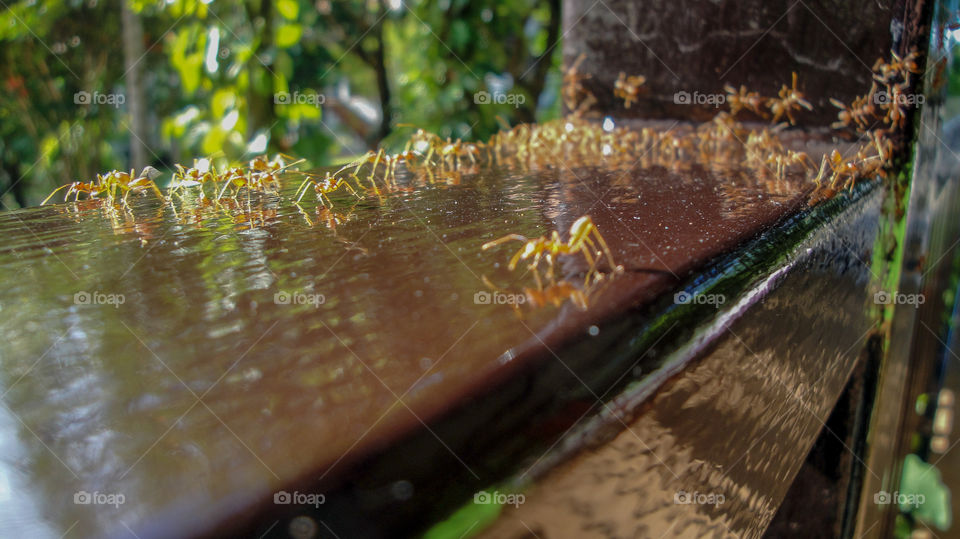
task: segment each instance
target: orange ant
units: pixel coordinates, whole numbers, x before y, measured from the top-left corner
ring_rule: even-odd
[[[341,187],[345,187],[359,199],[359,195],[353,187],[345,180],[332,174],[328,171],[324,177],[318,180],[314,179],[315,175],[309,174],[307,178],[298,188],[294,195],[300,194],[296,200],[298,204],[312,184],[318,200],[326,207],[328,202],[332,207],[332,203],[327,195],[336,191]]]
[[[161,173],[151,166],[147,166],[141,171],[140,175],[135,175],[134,169],[131,169],[129,173],[114,170],[103,176],[98,175],[98,180],[107,187],[111,200],[115,191],[123,192],[123,201],[126,205],[129,196],[133,191],[150,188],[161,200],[164,198],[162,193],[153,180]]]
[[[910,74],[918,74],[922,72],[916,60],[919,55],[915,48],[906,57],[902,58],[897,55],[895,51],[891,51],[892,61],[888,63],[878,58],[873,66],[874,76],[877,81],[883,83],[889,83],[896,79],[898,76],[908,83]]]
[[[201,167],[195,159],[193,168],[186,169],[179,164],[175,164],[176,171],[173,175],[173,181],[169,190],[171,196],[178,193],[181,189],[197,186],[201,186],[200,197],[204,199],[203,184],[208,182],[216,184],[219,178],[214,170],[210,167]]]
[[[627,77],[624,72],[620,72],[619,76],[614,85],[614,95],[624,100],[625,108],[629,109],[632,102],[637,101],[641,86],[646,82],[645,77],[638,75]]]
[[[907,99],[904,91],[907,87],[906,83],[900,84],[887,84],[888,90],[884,100],[880,104],[881,109],[885,109],[887,112],[883,119],[887,123],[892,127],[903,127],[906,117],[906,105]]]
[[[410,167],[409,163],[416,160],[419,156],[416,152],[408,150],[391,156],[387,156],[388,169],[386,179],[389,181],[392,177],[395,181],[396,175],[396,171],[398,164],[402,161],[408,163],[408,168]]]
[[[835,189],[839,181],[846,177],[841,187],[845,187],[849,184],[852,188],[853,183],[860,173],[860,168],[855,157],[850,159],[844,159],[841,153],[834,148],[827,160],[827,164],[829,164],[832,170],[832,174],[830,180],[830,188]]]
[[[731,117],[736,116],[740,110],[747,110],[762,118],[769,117],[763,109],[764,100],[758,92],[749,92],[744,84],[740,86],[739,91],[735,90],[733,86],[726,84],[723,89],[727,92],[727,101],[730,107],[730,113]]]
[[[874,104],[877,88],[875,81],[866,95],[855,98],[849,107],[834,98],[830,98],[831,104],[839,109],[837,122],[830,124],[832,128],[838,129],[846,127],[855,127],[861,130],[867,127],[871,120],[875,115],[875,108]]]
[[[46,204],[58,191],[66,188],[67,192],[64,199],[65,202],[72,193],[76,202],[79,198],[79,194],[84,193],[94,198],[104,195],[112,202],[118,192],[123,194],[122,202],[126,205],[129,195],[134,191],[149,188],[153,190],[159,198],[164,199],[163,195],[153,180],[160,174],[154,167],[146,166],[139,176],[135,175],[135,171],[125,172],[114,170],[102,175],[98,174],[95,182],[83,182],[79,181],[64,185],[54,190],[40,205]]]
[[[242,188],[247,188],[248,191],[264,192],[278,188],[281,174],[306,160],[302,159],[286,164],[279,156],[272,161],[267,161],[265,156],[260,156],[250,161],[247,173],[237,167],[229,169],[223,174],[218,177],[214,171],[214,177],[219,181],[225,181],[225,185],[218,194],[217,200],[221,199],[228,188],[233,187],[233,197],[237,196]]]
[[[453,142],[448,138],[445,144],[441,146],[439,151],[441,158],[441,168],[443,168],[449,158],[452,169],[459,169],[461,165],[461,157],[466,156],[470,158],[472,164],[477,164],[476,156],[479,152],[477,148],[474,144],[465,144],[459,139]]]
[[[286,165],[284,159],[293,161],[292,157],[281,154],[279,154],[272,160],[268,161],[266,155],[261,155],[254,158],[250,161],[248,167],[251,172],[272,172],[277,173],[305,161],[305,159],[298,160]]]
[[[595,97],[588,91],[584,87],[582,81],[592,77],[588,74],[584,75],[580,74],[579,69],[580,65],[586,57],[585,53],[581,53],[572,65],[564,72],[562,89],[561,93],[564,103],[574,116],[579,116],[583,110],[596,101]],[[586,96],[585,100],[581,101],[581,96]]]
[[[511,271],[515,269],[520,260],[532,259],[528,269],[533,271],[539,289],[543,289],[538,270],[541,260],[546,260],[550,271],[550,280],[553,282],[555,256],[581,253],[587,261],[590,267],[585,277],[585,285],[590,282],[591,276],[598,280],[603,277],[596,269],[596,262],[602,252],[596,248],[598,243],[612,270],[617,273],[623,272],[623,267],[615,264],[610,250],[589,216],[582,216],[573,223],[570,229],[569,239],[567,243],[562,242],[557,231],[553,230],[549,237],[543,236],[532,240],[518,234],[511,234],[484,244],[480,249],[485,250],[509,241],[519,241],[525,243],[510,260],[508,267]]]
[[[67,187],[68,189],[63,201],[67,201],[70,195],[74,193],[74,201],[79,200],[79,195],[83,193],[95,198],[106,192],[106,188],[98,183],[94,182],[89,183],[77,181],[62,186],[54,190],[40,205],[46,204],[57,192]]]
[[[428,165],[432,164],[432,158],[437,149],[443,145],[443,141],[435,134],[425,131],[419,128],[416,133],[408,140],[403,153],[408,153],[412,150],[420,154],[427,153],[422,161]]]
[[[229,187],[234,186],[236,189],[234,193],[234,198],[242,187],[248,184],[248,180],[244,171],[238,167],[230,168],[220,175],[212,166],[209,174],[214,184],[221,181],[225,182],[224,186],[218,193],[216,200],[220,200]]]
[[[812,105],[804,99],[805,95],[797,89],[797,75],[795,71],[792,74],[792,86],[788,87],[785,83],[779,92],[779,98],[772,98],[768,99],[768,105],[773,115],[773,123],[777,123],[781,117],[786,116],[791,125],[796,125],[792,112],[801,108],[812,110]]]

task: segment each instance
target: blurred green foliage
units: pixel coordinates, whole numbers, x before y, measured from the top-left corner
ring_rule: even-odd
[[[499,128],[498,116],[510,124],[553,118],[559,113],[560,0],[469,1],[465,0],[130,0],[142,53],[123,41],[122,0],[0,0],[0,164],[0,202],[7,208],[37,204],[52,188],[70,181],[91,179],[99,171],[131,168],[131,140],[144,140],[147,163],[163,170],[207,156],[226,161],[242,160],[260,152],[280,152],[307,158],[313,165],[323,165],[380,145],[396,149],[417,126],[444,136],[483,139]],[[142,79],[143,129],[139,137],[132,136],[130,72]]]

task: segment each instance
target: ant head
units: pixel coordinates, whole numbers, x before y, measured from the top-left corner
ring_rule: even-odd
[[[593,224],[591,218],[585,215],[579,218],[571,225],[570,231],[571,241],[573,238],[586,236],[593,228]]]

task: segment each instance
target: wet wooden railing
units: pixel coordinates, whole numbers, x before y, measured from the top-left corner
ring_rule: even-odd
[[[1,313],[3,479],[15,495],[0,499],[5,530],[32,535],[173,537],[235,534],[308,537],[460,536],[464,534],[565,536],[760,535],[769,527],[789,524],[784,501],[812,448],[834,438],[848,450],[834,470],[837,499],[824,500],[817,532],[859,523],[874,507],[852,514],[847,507],[888,472],[857,467],[893,445],[865,435],[876,393],[898,364],[877,354],[877,293],[886,253],[879,253],[891,194],[881,180],[867,181],[821,205],[809,206],[810,184],[798,176],[772,182],[755,175],[696,164],[623,164],[607,168],[567,166],[559,155],[552,167],[493,167],[458,179],[351,203],[291,205],[296,185],[228,207],[201,203],[172,206],[143,196],[119,210],[91,200],[0,214]],[[490,290],[518,279],[506,266],[510,253],[480,249],[484,243],[513,232],[534,236],[564,229],[589,213],[624,272],[598,286],[585,311],[571,301],[514,309],[506,293]],[[610,46],[592,43],[600,27],[645,36],[619,1],[590,8],[567,2],[568,48],[580,43],[614,67]],[[783,138],[815,155],[837,145],[815,117]],[[875,41],[880,14],[853,52],[882,57],[889,43]],[[582,276],[585,266],[569,259],[557,267],[562,277]],[[812,88],[835,88],[805,70]],[[909,19],[910,37],[924,21]],[[571,22],[578,10],[586,13],[583,24]],[[601,102],[593,112],[616,114]],[[599,72],[595,84],[613,83]]]

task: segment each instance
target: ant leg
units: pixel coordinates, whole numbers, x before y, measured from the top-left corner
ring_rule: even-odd
[[[230,181],[227,181],[224,186],[222,190],[221,190],[216,198],[216,200],[220,200],[227,189],[230,185]]]
[[[391,180],[395,185],[396,181],[396,171],[398,167],[400,159],[395,159],[392,163],[392,167],[390,172],[388,175],[388,180]]]
[[[385,155],[385,151],[381,148],[376,154],[371,171],[369,178],[375,186],[375,175],[382,156]]]
[[[525,247],[521,247],[515,254],[511,259],[508,265],[508,269],[513,270],[515,269],[518,263],[523,257],[525,253]]]
[[[552,287],[556,283],[554,258],[552,254],[547,253],[544,258],[546,259],[548,267],[548,279]]]
[[[539,263],[537,262],[529,264],[528,269],[533,273],[538,290],[541,291],[543,290],[543,285],[539,273]]]
[[[378,186],[371,176],[370,182],[374,191],[379,198],[380,192]],[[351,176],[357,181],[357,185],[362,188],[362,182],[359,177],[354,174]]]
[[[524,242],[529,242],[528,238],[525,237],[518,234],[511,234],[500,238],[486,243],[481,247],[482,250],[486,250],[493,247],[512,240]]]
[[[360,198],[360,196],[357,192],[348,182],[341,180],[338,184],[345,186],[352,194],[358,198]]]
[[[618,273],[623,271],[623,268],[615,263],[611,252],[603,237],[599,233],[595,227],[591,227],[590,231],[601,247],[606,258],[611,267],[611,270]]]
[[[154,192],[160,199],[164,199],[165,198],[160,190],[156,184],[156,183],[151,180],[149,184],[149,185]]]
[[[369,151],[356,161],[348,164],[347,167],[352,167],[356,165],[352,174],[355,176],[357,176],[362,168],[366,163],[371,162],[371,158],[375,155],[372,151]]]
[[[296,203],[299,203],[305,194],[308,188],[311,183],[315,186],[317,185],[315,181],[308,178],[300,187],[295,194],[300,193],[296,199]]]
[[[298,203],[294,203],[294,204],[305,220],[310,227],[314,226],[314,224],[302,207]]]
[[[588,264],[589,268],[585,275],[584,286],[588,286],[591,277],[596,278],[601,275],[596,268],[597,259],[590,253],[590,248],[597,249],[588,238],[584,238],[577,249],[582,253]],[[599,251],[596,251],[596,252],[599,257]]]
[[[52,192],[50,194],[41,204],[42,205],[46,204],[57,192],[65,188],[67,188],[71,186],[71,184],[66,184],[56,189]],[[69,192],[68,190],[67,196],[69,196]]]

